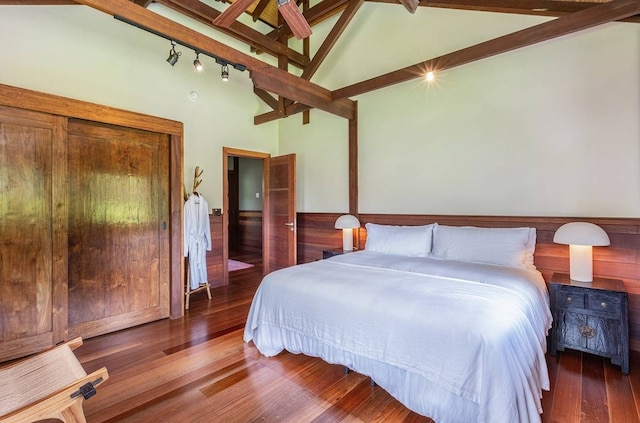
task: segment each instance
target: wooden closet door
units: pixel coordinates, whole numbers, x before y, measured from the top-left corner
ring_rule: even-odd
[[[63,340],[66,323],[66,220],[64,195],[65,124],[67,119],[46,114],[0,106],[0,362],[41,351]],[[55,166],[56,162],[63,162],[62,166]]]
[[[169,208],[169,188],[168,176],[169,136],[160,134],[70,119],[68,127],[68,177],[69,319],[69,336],[90,337],[169,316],[169,249],[170,233],[168,224]]]

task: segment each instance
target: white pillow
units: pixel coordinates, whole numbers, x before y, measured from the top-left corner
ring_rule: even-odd
[[[494,264],[504,266],[531,269],[535,269],[533,262],[533,254],[535,249],[536,235],[536,228],[483,228],[467,226],[459,227],[440,225],[436,225],[433,231],[433,245],[432,256],[436,258],[461,261]]]
[[[371,223],[365,225],[367,232],[367,237],[365,246],[365,250],[370,251],[388,254],[418,257],[427,257],[431,251],[432,245],[432,224],[420,226],[403,226],[383,225]]]

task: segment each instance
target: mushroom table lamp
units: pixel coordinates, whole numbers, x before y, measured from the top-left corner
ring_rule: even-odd
[[[351,215],[342,215],[336,220],[335,225],[335,229],[342,229],[343,233],[343,251],[353,251],[353,229],[360,227],[360,222],[355,216]]]
[[[610,240],[606,232],[597,225],[585,222],[572,222],[561,226],[555,233],[553,240],[556,243],[570,245],[570,279],[582,282],[593,282],[592,246],[606,246],[610,245]]]

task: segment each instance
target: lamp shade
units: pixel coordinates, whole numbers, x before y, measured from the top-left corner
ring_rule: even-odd
[[[360,222],[355,216],[351,215],[342,215],[336,220],[335,225],[335,229],[351,229],[360,227]]]
[[[594,224],[586,222],[572,222],[561,226],[554,234],[553,242],[561,244],[572,245],[595,246],[606,246],[610,245],[610,240],[606,232],[601,228]]]

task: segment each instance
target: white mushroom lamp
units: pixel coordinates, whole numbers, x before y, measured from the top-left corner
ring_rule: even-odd
[[[342,215],[336,220],[335,224],[335,228],[343,230],[343,251],[353,251],[353,229],[360,227],[360,222],[355,216],[351,215]]]
[[[601,228],[594,224],[586,222],[572,222],[561,226],[555,233],[553,240],[556,243],[569,245],[570,249],[570,279],[582,282],[593,282],[592,246],[606,246],[610,245],[610,240],[606,232]]]

